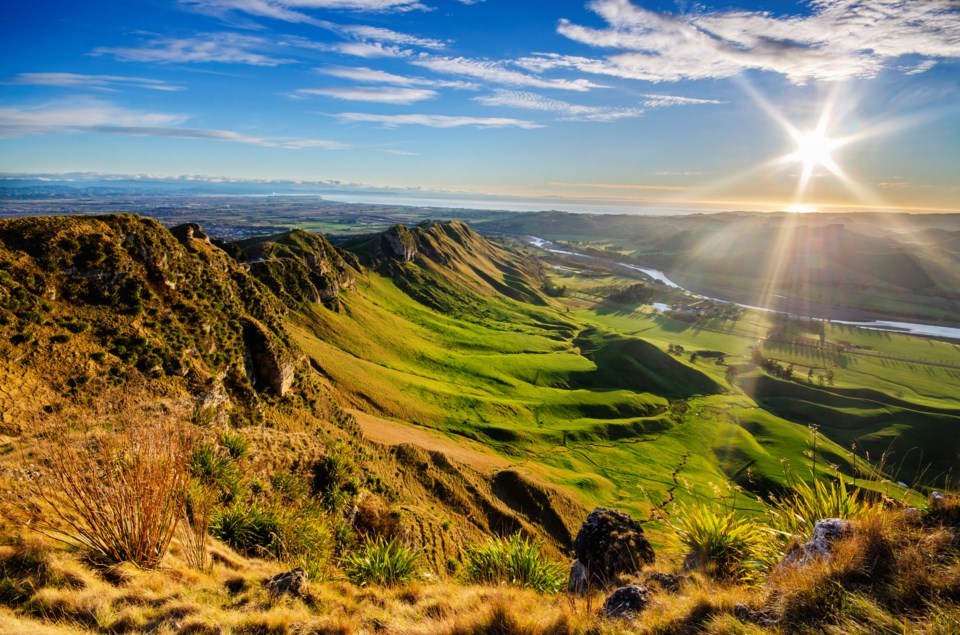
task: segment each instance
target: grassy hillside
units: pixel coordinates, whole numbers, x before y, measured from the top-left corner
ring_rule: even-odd
[[[678,572],[689,545],[679,527],[686,509],[724,510],[739,519],[769,517],[771,501],[811,475],[835,488],[838,478],[895,499],[905,498],[899,477],[922,489],[924,476],[941,485],[958,452],[950,432],[960,418],[960,348],[941,342],[791,321],[752,311],[660,311],[631,297],[684,303],[683,294],[659,288],[621,292],[636,281],[597,271],[552,268],[526,253],[485,239],[462,223],[421,223],[332,246],[321,236],[295,231],[218,247],[194,224],[168,230],[135,216],[20,219],[0,223],[0,490],[0,629],[45,628],[111,631],[178,630],[254,632],[386,630],[390,632],[619,632],[619,625],[596,619],[597,594],[577,601],[465,583],[465,553],[495,535],[531,538],[548,560],[564,562],[586,512],[598,505],[625,510],[641,521],[660,556],[656,569]],[[114,474],[141,474],[105,491],[151,482],[147,474],[179,474],[185,484],[182,519],[159,566],[104,568],[82,548],[59,549],[32,534],[78,498],[55,488],[57,474],[75,474],[77,483],[109,483]],[[685,632],[710,627],[716,632],[761,632],[762,623],[735,616],[738,603],[798,625],[775,574],[769,593],[713,579],[709,569],[688,579],[681,596],[657,595],[654,613],[636,632]],[[384,543],[416,556],[422,580],[387,593],[357,572]],[[957,590],[945,577],[914,596],[883,586],[900,604],[863,623],[916,622],[917,608]],[[262,587],[265,576],[302,566],[316,585],[301,599],[277,600]],[[145,446],[183,451],[152,473],[135,459]],[[836,566],[820,578],[855,585],[855,571]],[[211,561],[198,565],[193,541],[203,535]],[[886,596],[863,589],[858,601],[881,604]],[[909,538],[918,545],[935,533],[927,525]],[[893,441],[895,453],[886,467],[874,464]],[[835,624],[854,624],[842,612],[824,614]]]

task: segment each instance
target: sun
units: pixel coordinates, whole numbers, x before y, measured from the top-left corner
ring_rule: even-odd
[[[795,135],[795,139],[797,146],[792,158],[803,164],[804,172],[808,174],[821,165],[834,172],[838,169],[831,154],[842,143],[828,136],[820,129]]]

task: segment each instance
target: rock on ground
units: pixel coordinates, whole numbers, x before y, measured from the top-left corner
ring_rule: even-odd
[[[612,619],[635,619],[649,602],[647,589],[643,585],[633,584],[616,589],[605,601],[602,609],[605,616]]]
[[[831,554],[832,547],[836,542],[852,533],[853,525],[852,521],[836,518],[820,519],[815,524],[812,536],[810,540],[789,552],[784,558],[782,564],[795,564],[802,565],[819,558],[828,558]]]
[[[289,593],[290,595],[299,596],[305,589],[308,577],[307,574],[303,568],[298,567],[290,571],[276,575],[269,579],[266,585],[271,596],[278,597]]]
[[[586,572],[588,586],[606,586],[616,583],[618,577],[625,574],[637,574],[645,565],[653,563],[655,559],[654,550],[644,535],[641,525],[624,512],[598,507],[591,512],[581,527],[574,541],[574,550],[577,560]]]

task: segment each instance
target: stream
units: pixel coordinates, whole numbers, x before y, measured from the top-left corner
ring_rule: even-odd
[[[744,304],[721,298],[706,296],[685,289],[668,278],[664,272],[656,269],[621,262],[609,261],[619,266],[642,273],[650,278],[667,286],[681,290],[694,296],[722,302],[728,302],[745,308],[789,315],[795,317],[827,321],[831,323],[879,331],[894,332],[955,340],[960,340],[960,328],[926,324],[884,320],[856,321],[818,318],[790,313],[769,308]],[[594,256],[566,250],[560,249],[552,242],[535,236],[522,237],[531,245],[544,251],[586,259],[595,260]],[[664,306],[658,304],[657,308]]]

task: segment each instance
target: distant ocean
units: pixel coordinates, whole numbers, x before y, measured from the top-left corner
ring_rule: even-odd
[[[374,193],[331,191],[319,193],[327,200],[349,203],[360,203],[409,206],[514,211],[541,211],[552,210],[579,213],[654,215],[673,215],[720,211],[721,208],[713,208],[706,206],[697,208],[636,203],[601,201],[572,201],[556,198],[523,198],[446,195]]]

